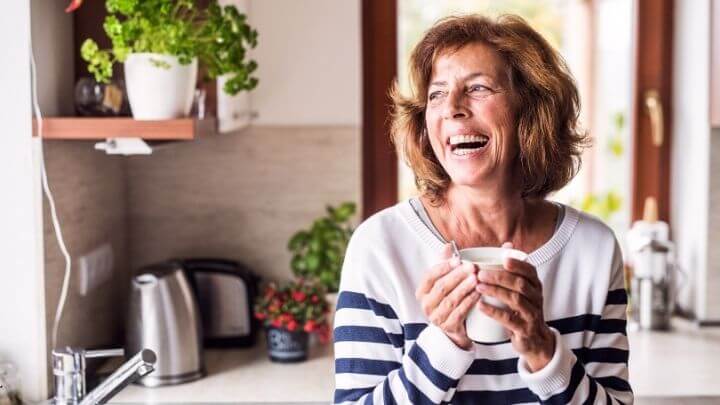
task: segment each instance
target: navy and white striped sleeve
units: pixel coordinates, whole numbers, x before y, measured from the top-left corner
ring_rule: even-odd
[[[565,346],[558,331],[552,328],[556,341],[555,353],[549,364],[532,374],[521,357],[518,362],[518,373],[543,404],[633,404],[634,398],[629,382],[628,363],[629,351],[626,327],[627,294],[624,285],[622,257],[616,241],[612,264],[612,271],[607,295],[602,313],[593,324],[594,334],[589,346],[574,353]]]
[[[405,351],[405,338],[411,334],[401,322],[387,297],[392,295],[386,290],[393,287],[384,283],[368,281],[368,271],[355,266],[362,265],[352,259],[348,250],[343,268],[343,272],[334,323],[335,383],[334,404],[393,404],[397,403],[438,404],[451,398],[460,378],[464,375],[474,359],[474,351],[466,351],[456,346],[442,330],[432,325],[425,327]]]

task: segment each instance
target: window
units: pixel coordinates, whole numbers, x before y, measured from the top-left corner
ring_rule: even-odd
[[[474,0],[449,0],[441,2],[417,0],[398,0],[398,75],[401,90],[408,91],[407,66],[410,52],[425,31],[438,19],[448,15],[464,13],[478,13],[493,16],[505,13],[517,14],[524,18],[554,46],[561,51],[577,81],[582,103],[581,124],[593,138],[593,146],[585,151],[580,172],[570,184],[549,198],[562,202],[599,216],[614,229],[620,241],[631,224],[631,181],[632,177],[630,125],[632,88],[632,45],[633,1],[621,0],[510,0],[506,1]],[[398,196],[401,200],[417,194],[412,173],[400,158],[398,170]]]

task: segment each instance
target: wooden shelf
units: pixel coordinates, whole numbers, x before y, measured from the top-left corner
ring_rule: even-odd
[[[215,134],[217,126],[215,117],[200,120],[189,118],[155,121],[143,121],[135,120],[129,117],[110,117],[106,118],[94,117],[49,117],[43,119],[43,126],[42,133],[43,139],[64,140],[100,140],[108,138],[125,138],[129,137],[163,141],[180,140],[192,140],[204,136]],[[33,136],[37,136],[37,125],[34,119],[33,124]]]

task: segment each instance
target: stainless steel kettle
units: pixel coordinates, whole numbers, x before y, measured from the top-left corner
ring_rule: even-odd
[[[128,312],[126,320],[126,353],[134,353],[141,349],[146,348],[153,350],[157,356],[155,372],[135,382],[150,387],[176,384],[196,380],[205,375],[205,370],[202,351],[202,338],[201,321],[197,303],[188,281],[181,266],[173,261],[144,267],[132,280]]]

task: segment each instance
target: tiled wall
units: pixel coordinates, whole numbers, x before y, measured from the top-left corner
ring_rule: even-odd
[[[286,279],[291,275],[286,244],[289,237],[324,212],[325,204],[360,199],[360,130],[356,127],[262,127],[247,129],[239,133],[202,138],[197,141],[161,144],[150,156],[121,157],[109,156],[93,149],[93,142],[61,141],[45,142],[46,164],[66,243],[73,258],[73,274],[58,340],[59,345],[74,345],[82,347],[108,347],[122,345],[124,314],[130,276],[142,265],[172,257],[215,256],[241,260],[265,278]],[[112,244],[115,259],[113,280],[82,298],[78,293],[78,257],[107,242]],[[64,271],[64,261],[58,248],[46,203],[45,212],[46,316],[49,340]]]
[[[360,130],[356,127],[317,127],[299,126],[295,127],[252,127],[236,134],[218,136],[187,143],[170,144],[148,156],[129,157],[128,173],[129,183],[130,263],[133,268],[174,257],[213,256],[230,258],[243,261],[265,278],[285,279],[290,277],[290,256],[286,248],[287,241],[294,232],[311,224],[313,219],[323,214],[326,203],[335,204],[347,200],[360,201]]]
[[[106,156],[94,150],[91,142],[46,141],[43,146],[50,187],[53,193],[64,239],[73,261],[72,275],[58,337],[58,346],[72,345],[82,347],[108,347],[119,344],[122,336],[123,309],[126,305],[127,287],[129,279],[128,239],[125,162],[123,158]],[[46,302],[46,320],[49,349],[53,322],[63,281],[65,262],[59,248],[52,224],[48,202],[44,199],[44,235]],[[78,257],[91,251],[104,243],[111,243],[114,255],[114,269],[112,280],[83,297],[78,293]]]

